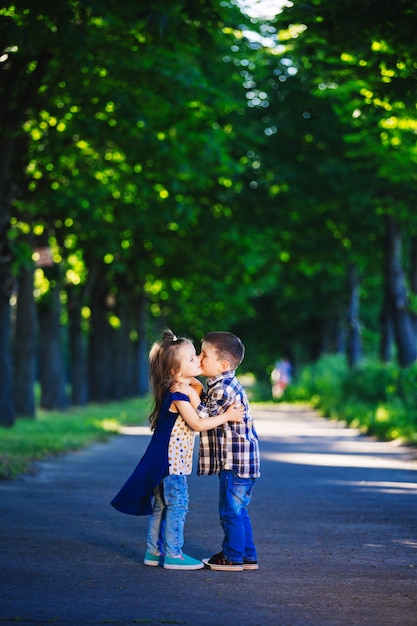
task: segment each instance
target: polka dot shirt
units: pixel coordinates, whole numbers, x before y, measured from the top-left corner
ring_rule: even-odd
[[[178,415],[171,433],[169,444],[168,452],[169,474],[176,475],[189,475],[192,471],[193,453],[195,437],[195,433],[186,423],[180,415]]]

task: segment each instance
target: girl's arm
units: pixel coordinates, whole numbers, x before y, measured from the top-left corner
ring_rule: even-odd
[[[200,432],[210,430],[229,421],[236,422],[242,422],[244,415],[244,406],[236,403],[232,405],[223,413],[216,416],[204,418],[199,417],[190,403],[186,401],[176,400],[174,403],[178,412],[190,428],[195,431]]]

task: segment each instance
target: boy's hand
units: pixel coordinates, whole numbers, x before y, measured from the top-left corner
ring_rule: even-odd
[[[181,393],[185,395],[189,398],[190,402],[194,409],[196,409],[200,402],[200,395],[192,385],[187,383],[176,381],[170,388],[171,393],[177,392]]]
[[[244,406],[240,403],[235,402],[235,403],[230,406],[225,412],[225,416],[226,414],[228,418],[228,421],[240,423],[242,422],[244,417],[245,411]]]
[[[170,388],[171,393],[172,392],[177,392],[182,393],[188,396],[190,392],[190,386],[188,383],[180,382],[175,382]]]
[[[197,392],[200,397],[201,395],[204,390],[203,384],[196,378],[192,378],[190,382],[190,386]]]

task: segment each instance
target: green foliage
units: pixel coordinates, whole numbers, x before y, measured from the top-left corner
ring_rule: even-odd
[[[417,363],[416,363],[406,368],[402,368],[398,370],[398,395],[408,409],[411,409],[417,407]]]
[[[118,403],[103,405],[90,405],[86,408],[74,408],[65,413],[39,411],[38,419],[19,419],[12,429],[2,429],[0,441],[0,479],[10,479],[29,470],[32,462],[38,460],[82,447],[96,441],[105,441],[112,435],[118,433],[122,425],[137,424],[146,424],[150,408],[149,398],[141,398]]]
[[[206,329],[206,319],[230,326],[247,307],[255,269],[261,274],[258,251],[240,224],[247,224],[243,212],[236,221],[238,178],[248,166],[243,156],[258,134],[255,127],[251,133],[241,71],[254,54],[240,30],[248,21],[233,3],[168,1],[115,4],[109,0],[86,7],[67,0],[56,5],[10,6],[0,30],[9,45],[4,74],[13,85],[13,98],[8,98],[8,123],[14,120],[13,132],[20,137],[18,167],[14,175],[25,192],[14,202],[13,227],[23,223],[32,234],[35,245],[38,237],[51,246],[64,274],[63,282],[74,284],[85,298],[86,287],[100,272],[116,299],[123,287],[136,297],[144,289],[152,316],[177,325],[177,320],[200,336]],[[32,75],[34,86],[28,99],[24,66],[38,66],[43,59],[42,71]],[[242,145],[243,128],[247,143]]]
[[[385,440],[400,439],[412,444],[417,444],[417,364],[407,368],[401,368],[396,365],[369,361],[356,368],[348,369],[344,358],[339,356],[326,356],[314,364],[304,368],[291,386],[286,391],[284,399],[294,401],[301,400],[308,401],[320,410],[325,417],[344,420],[351,426]]]
[[[344,357],[337,355],[326,355],[316,362],[310,365],[303,367],[291,385],[289,385],[285,391],[283,398],[288,401],[308,401],[318,406],[320,402],[323,402],[323,398],[328,399],[330,403],[338,403],[342,392],[341,387],[341,383],[348,371],[346,360]],[[319,405],[323,408],[322,404]]]
[[[342,389],[343,397],[348,398],[357,399],[367,403],[376,403],[385,402],[392,398],[398,397],[398,378],[399,374],[398,367],[392,364],[385,364],[373,361],[363,363],[345,374],[342,384]]]
[[[265,402],[271,402],[272,398],[271,389],[271,384],[269,379],[266,375],[259,377],[252,373],[242,373],[241,371],[242,365],[236,374],[244,387],[247,394],[248,398],[251,403],[258,402],[264,403]]]
[[[258,25],[259,32],[275,39],[279,46],[250,42],[244,28],[257,28],[240,14],[234,2],[168,0],[82,3],[66,0],[54,4],[24,1],[0,10],[3,43],[0,123],[0,139],[16,137],[14,149],[3,158],[0,169],[13,158],[13,172],[0,175],[6,184],[0,195],[16,188],[20,193],[12,201],[13,250],[16,266],[27,262],[32,245],[50,245],[59,268],[59,288],[70,284],[86,310],[94,281],[103,283],[115,304],[110,316],[116,325],[117,306],[128,293],[131,319],[136,315],[135,304],[143,294],[147,299],[151,329],[166,325],[197,339],[213,327],[234,330],[247,344],[247,367],[260,379],[278,354],[288,353],[304,362],[335,346],[335,334],[346,331],[348,265],[355,263],[361,276],[361,326],[365,350],[378,351],[380,306],[383,300],[384,214],[394,213],[411,234],[417,230],[415,211],[416,165],[415,62],[415,15],[412,0],[390,3],[318,0],[309,4],[295,0],[269,25]],[[415,396],[412,373],[400,381],[389,371],[368,366],[340,384],[336,362],[328,362],[325,370],[287,389],[284,398],[326,398],[329,408],[347,394],[367,402],[386,402],[399,396],[405,403]],[[39,301],[50,286],[38,268],[36,293]]]

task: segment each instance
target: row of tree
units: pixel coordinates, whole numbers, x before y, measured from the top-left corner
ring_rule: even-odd
[[[278,256],[288,246],[287,262],[279,265],[278,285],[260,303],[271,314],[259,328],[270,331],[277,319],[299,351],[309,345],[308,357],[313,357],[330,350],[345,350],[352,366],[371,351],[386,361],[395,355],[404,367],[416,360],[416,323],[417,263],[415,202],[416,158],[416,103],[413,87],[416,77],[416,46],[412,33],[417,21],[417,10],[409,0],[384,2],[351,0],[336,5],[326,0],[316,0],[310,3],[293,1],[275,20],[281,68],[270,55],[263,66],[264,79],[257,84],[269,94],[271,103],[263,117],[271,133],[262,151],[262,166],[259,170],[260,184],[269,196],[275,191],[277,205],[286,209],[279,213]],[[284,73],[296,69],[296,75],[289,78]]]
[[[41,405],[47,409],[133,396],[147,391],[146,350],[164,325],[198,340],[208,329],[225,328],[241,334],[247,347],[246,368],[262,376],[278,354],[285,352],[296,361],[309,360],[328,350],[346,350],[352,366],[379,344],[382,358],[390,359],[393,346],[402,366],[416,359],[416,328],[412,295],[417,293],[417,218],[413,215],[417,125],[413,87],[416,74],[413,33],[416,17],[412,1],[351,0],[335,7],[329,0],[296,1],[267,23],[244,16],[234,2],[163,0],[152,2],[66,0],[60,3],[23,1],[0,11],[3,46],[0,59],[0,377],[0,424],[11,425],[17,415],[35,415],[34,382],[41,380]]]

